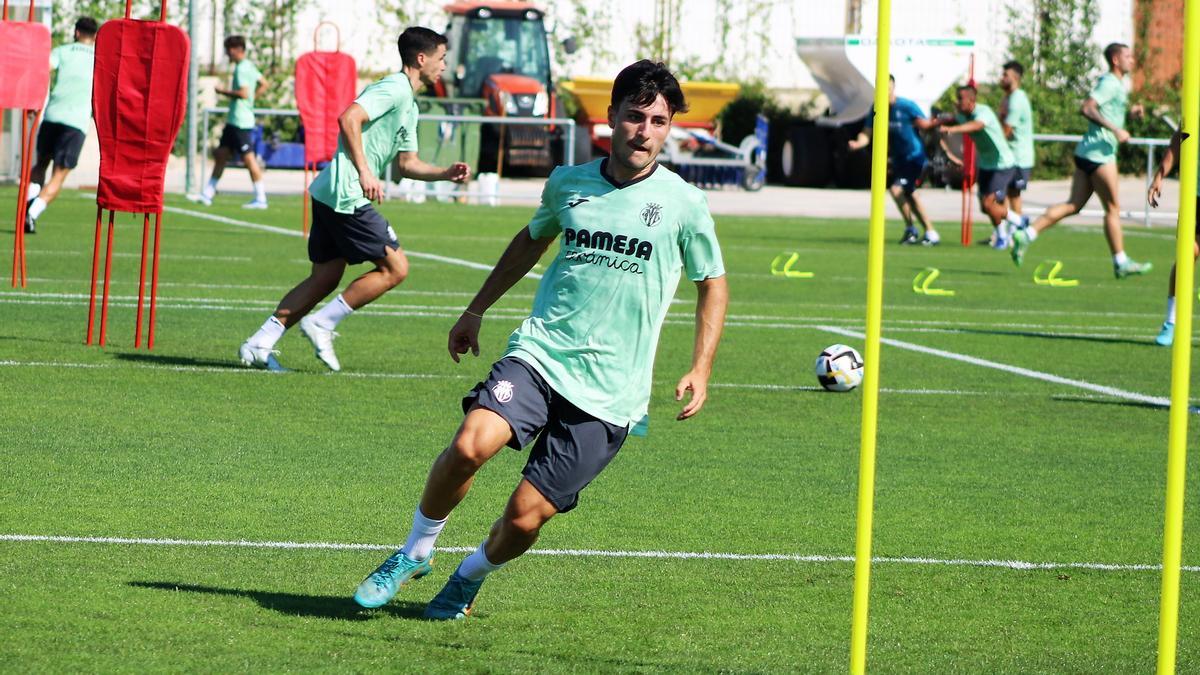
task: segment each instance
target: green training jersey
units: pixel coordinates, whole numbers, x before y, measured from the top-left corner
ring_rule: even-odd
[[[540,239],[561,235],[559,251],[540,282],[531,314],[511,336],[506,354],[531,364],[555,391],[588,414],[614,425],[628,426],[645,418],[650,397],[652,371],[660,330],[678,285],[681,269],[692,282],[725,275],[723,260],[704,193],[660,165],[646,178],[618,187],[604,174],[604,159],[586,164],[556,168],[544,186],[541,204],[528,226],[531,236]]]
[[[90,125],[92,114],[92,90],[95,52],[93,45],[76,42],[54,48],[50,56],[51,69],[58,72],[44,114],[44,120],[73,127],[86,133]]]
[[[982,121],[985,126],[980,130],[969,134],[975,144],[977,155],[976,165],[979,169],[991,171],[1015,167],[1013,154],[998,118],[990,107],[984,104],[977,103],[973,112],[969,116],[957,112],[956,119],[959,124],[971,121]]]
[[[234,68],[230,89],[237,91],[244,89],[249,90],[249,96],[245,98],[232,98],[229,108],[228,124],[240,129],[253,129],[255,125],[255,117],[253,111],[257,86],[263,75],[248,58],[243,58]]]
[[[1004,123],[1011,127],[1013,132],[1012,137],[1009,141],[1010,148],[1014,156],[1015,165],[1020,168],[1032,168],[1035,162],[1032,108],[1028,97],[1022,89],[1017,89],[1008,96],[1006,117]]]
[[[411,82],[405,73],[396,73],[367,86],[355,100],[367,113],[369,121],[362,126],[362,144],[368,165],[376,177],[383,177],[387,166],[399,152],[417,152],[417,132],[418,110]],[[351,213],[356,209],[371,202],[364,197],[358,173],[339,135],[338,148],[333,160],[319,173],[310,187],[312,197],[341,213]]]
[[[1127,109],[1127,94],[1126,81],[1109,72],[1100,78],[1088,96],[1098,103],[1099,114],[1119,128],[1124,128]],[[1075,155],[1099,164],[1116,162],[1117,137],[1113,132],[1089,120],[1089,126],[1083,138],[1076,146]]]

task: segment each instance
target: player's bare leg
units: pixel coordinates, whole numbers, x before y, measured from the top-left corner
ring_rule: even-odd
[[[914,244],[919,242],[913,222],[913,212],[910,204],[901,186],[897,184],[892,186],[889,191],[905,223],[905,230],[900,242],[902,244]]]
[[[347,265],[343,258],[328,262],[313,264],[309,276],[287,293],[279,303],[273,316],[286,328],[295,325],[321,301],[336,289],[341,280]]]
[[[1009,206],[1009,210],[1018,214],[1024,214],[1022,196],[1022,192],[1014,189],[1010,187],[1007,192],[1007,202]]]
[[[1099,199],[1105,212],[1104,221],[1106,238],[1111,252],[1114,256],[1124,251],[1123,236],[1117,192],[1119,179],[1116,162],[1102,165],[1090,175],[1090,183],[1094,192]]]
[[[1075,214],[1082,210],[1093,193],[1093,187],[1088,175],[1082,169],[1076,168],[1072,180],[1070,196],[1067,202],[1053,205],[1034,221],[1030,228],[1039,234],[1065,218]]]
[[[468,412],[450,444],[438,457],[431,468],[420,503],[420,510],[428,518],[434,520],[445,520],[451,512],[465,497],[476,473],[483,465],[505,447],[512,437],[512,430],[505,419],[493,411],[476,406]]]
[[[263,170],[257,159],[256,154],[252,151],[248,151],[242,155],[242,160],[251,177],[254,194],[252,201],[244,205],[244,208],[259,209],[264,209],[268,207],[267,199],[263,182]]]
[[[923,244],[931,245],[935,245],[940,242],[940,237],[937,232],[922,203],[917,197],[916,193],[913,192],[906,195],[908,201],[911,209],[917,221],[919,221],[924,231],[924,235]]]

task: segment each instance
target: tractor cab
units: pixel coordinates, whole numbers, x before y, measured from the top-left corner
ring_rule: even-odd
[[[446,91],[452,97],[486,99],[486,115],[518,117],[551,117],[553,112],[551,66],[543,12],[531,3],[494,0],[490,2],[458,2],[445,7],[451,18],[446,34],[450,41],[447,72]],[[497,164],[547,169],[552,165],[551,134],[547,127],[484,125],[482,130],[484,150],[482,160],[486,165],[493,156]]]

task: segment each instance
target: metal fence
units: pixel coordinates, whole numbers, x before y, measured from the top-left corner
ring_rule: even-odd
[[[565,165],[575,165],[575,138],[579,131],[575,120],[566,118],[483,116],[427,114],[419,116],[418,123],[490,124],[520,126],[563,126],[565,131],[563,149]],[[406,195],[419,194],[429,197],[443,197],[448,194],[453,198],[493,199],[506,196],[496,192],[464,189],[456,189],[448,193],[438,190],[435,185],[419,182],[421,189],[404,191]],[[200,177],[207,176],[207,154],[211,149],[212,133],[210,116],[228,114],[228,107],[208,107],[201,111],[201,128],[203,135],[203,150],[200,154]],[[256,108],[253,112],[257,116],[298,117],[300,112],[289,109]],[[384,178],[387,186],[387,196],[393,196],[397,187],[392,174],[392,165],[389,161]],[[192,192],[192,185],[187,190]]]
[[[1156,169],[1156,148],[1169,146],[1169,140],[1148,138],[1131,138],[1125,144],[1132,145],[1146,146],[1147,150],[1146,177],[1146,187],[1148,191]],[[1034,134],[1033,141],[1050,142],[1077,143],[1082,140],[1082,135],[1054,134]],[[1143,221],[1143,225],[1147,227],[1151,226],[1151,215],[1149,207],[1143,203],[1143,207],[1140,212],[1130,210],[1122,211],[1121,216],[1132,218],[1140,215]]]

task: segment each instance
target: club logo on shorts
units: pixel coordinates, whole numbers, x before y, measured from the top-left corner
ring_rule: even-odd
[[[407,144],[409,139],[409,132],[407,128],[401,125],[398,130],[398,137],[401,144]]]
[[[513,397],[514,387],[512,383],[506,380],[502,380],[493,386],[492,392],[497,401],[502,404],[510,401]]]
[[[652,228],[660,223],[662,206],[656,203],[647,203],[639,214],[645,226]]]

